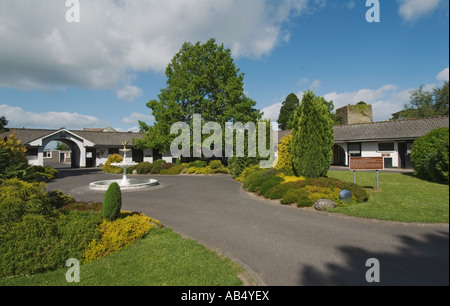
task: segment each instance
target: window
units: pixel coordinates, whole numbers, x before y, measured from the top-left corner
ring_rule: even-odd
[[[43,157],[46,158],[50,159],[51,157],[52,159],[52,151],[44,151],[43,153]]]
[[[362,147],[361,143],[350,143],[348,144],[348,148],[349,154],[353,157],[360,157],[362,156],[361,149],[362,151]]]
[[[395,151],[394,147],[394,143],[378,143],[378,151],[385,152],[390,152]]]
[[[117,148],[109,148],[108,151],[108,155],[119,154],[119,149]]]
[[[36,148],[27,148],[27,150],[26,155],[29,156],[37,156],[38,154],[38,149]]]

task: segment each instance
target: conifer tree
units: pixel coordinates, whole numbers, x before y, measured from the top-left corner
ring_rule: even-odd
[[[322,97],[318,97],[311,91],[307,91],[304,95],[300,106],[294,115],[293,121],[292,142],[292,158],[294,171],[297,176],[304,176],[310,178],[326,177],[331,163],[334,138],[333,122]]]
[[[287,96],[286,100],[282,103],[282,105],[278,119],[279,128],[282,130],[288,130],[292,128],[293,114],[295,110],[299,107],[299,100],[297,96],[292,93]]]

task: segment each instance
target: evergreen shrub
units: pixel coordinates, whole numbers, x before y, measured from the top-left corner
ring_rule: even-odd
[[[102,209],[103,218],[109,221],[115,220],[119,217],[122,204],[122,199],[120,187],[118,183],[112,183],[109,187],[104,196],[104,199]]]
[[[449,128],[438,128],[419,138],[413,143],[411,158],[414,168],[414,174],[421,179],[449,184]]]

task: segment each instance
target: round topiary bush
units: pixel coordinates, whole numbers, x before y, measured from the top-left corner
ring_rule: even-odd
[[[423,136],[418,138],[414,143],[412,149],[411,158],[414,168],[414,172],[416,176],[422,179],[438,182],[444,182],[449,183],[449,128],[438,128]]]
[[[107,221],[112,221],[118,218],[121,212],[122,200],[121,192],[119,184],[113,182],[109,187],[104,196],[104,199],[102,207],[102,212],[104,219],[109,220]]]

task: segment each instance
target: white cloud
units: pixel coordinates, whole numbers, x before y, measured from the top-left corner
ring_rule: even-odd
[[[353,0],[352,0],[348,2],[347,7],[350,9],[354,9],[356,5],[355,1]]]
[[[130,101],[130,102],[135,100],[136,98],[141,97],[143,93],[142,89],[135,86],[129,85],[128,85],[123,88],[117,91],[116,93],[118,98],[122,100]]]
[[[439,6],[442,0],[400,0],[400,7],[399,12],[402,17],[407,21],[414,21],[422,17],[435,11]]]
[[[37,113],[25,111],[21,108],[7,105],[0,105],[0,113],[7,118],[9,127],[46,128],[54,128],[65,127],[69,129],[81,129],[87,127],[107,126],[107,123],[95,117],[76,113],[60,112],[53,112]]]
[[[282,103],[277,103],[272,105],[271,105],[262,109],[261,111],[264,113],[263,118],[264,119],[269,119],[273,122],[277,122],[280,112],[282,105]]]
[[[446,68],[440,72],[437,76],[437,80],[440,81],[449,81],[449,67]]]
[[[128,117],[123,118],[121,121],[122,123],[127,124],[135,124],[139,121],[145,122],[145,123],[149,124],[149,123],[154,121],[155,118],[152,116],[147,115],[134,112]]]
[[[81,2],[79,23],[68,23],[65,19],[67,8],[64,1],[58,0],[40,1],[38,5],[34,0],[23,0],[19,1],[2,1],[0,13],[0,87],[14,88],[24,90],[37,89],[44,90],[74,86],[90,89],[112,89],[117,91],[124,79],[137,72],[152,70],[162,73],[170,60],[185,41],[195,42],[207,40],[212,37],[232,50],[233,56],[237,58],[242,57],[259,58],[270,53],[280,44],[289,40],[289,32],[285,26],[291,18],[314,6],[319,7],[323,5],[323,1],[293,0],[272,1],[268,0],[214,0],[139,0],[101,0]],[[131,99],[136,93],[125,96]]]
[[[309,89],[314,90],[318,90],[320,87],[322,83],[321,81],[316,79],[316,80],[313,81],[309,88]]]

